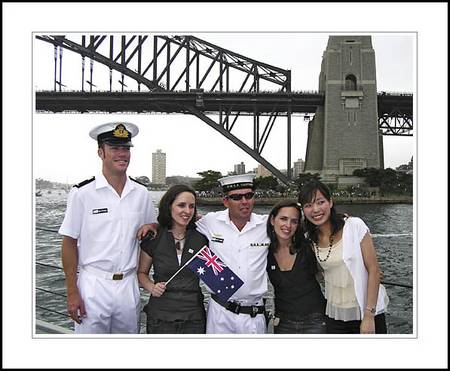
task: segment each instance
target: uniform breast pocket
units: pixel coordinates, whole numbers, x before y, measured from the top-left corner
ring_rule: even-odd
[[[252,246],[250,247],[249,247],[247,251],[248,265],[250,271],[257,271],[259,272],[266,269],[267,261],[267,248],[263,246],[257,246],[259,247]]]
[[[103,242],[111,240],[114,232],[114,224],[112,215],[108,213],[103,213],[101,214],[94,214],[89,216],[88,221],[88,227],[90,239],[97,242]]]
[[[143,217],[143,212],[127,212],[126,214],[126,218],[127,232],[129,232],[134,236],[135,236],[139,227],[143,224],[144,224]]]
[[[223,243],[209,241],[208,247],[214,254],[218,256],[220,260],[221,260],[228,266],[233,265],[235,260],[234,256],[230,255],[230,249],[225,247]]]
[[[213,252],[218,253],[220,254],[223,248],[224,248],[224,244],[219,242],[215,242],[210,240],[209,243],[209,247]]]

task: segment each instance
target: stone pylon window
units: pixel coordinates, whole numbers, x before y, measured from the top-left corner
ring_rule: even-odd
[[[355,76],[351,74],[349,75],[347,75],[345,79],[345,90],[357,90],[356,88],[357,84],[356,81],[357,81]]]

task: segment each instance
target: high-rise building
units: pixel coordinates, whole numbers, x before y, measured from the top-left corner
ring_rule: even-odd
[[[237,175],[241,174],[245,174],[245,164],[242,162],[239,164],[234,165],[234,173]]]
[[[152,153],[152,183],[157,184],[166,184],[166,154],[164,153],[159,149],[154,153]]]
[[[302,172],[303,174],[304,169],[305,161],[304,163],[303,159],[299,159],[293,163],[293,178],[296,179]]]
[[[264,177],[273,176],[271,172],[262,165],[260,164],[258,164],[258,166],[256,170],[256,177]]]

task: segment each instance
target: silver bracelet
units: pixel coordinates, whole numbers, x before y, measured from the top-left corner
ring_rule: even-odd
[[[372,314],[375,315],[376,310],[375,307],[367,307],[364,309],[368,311]]]

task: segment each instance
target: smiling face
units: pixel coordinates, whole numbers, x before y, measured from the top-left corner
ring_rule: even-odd
[[[195,198],[193,194],[189,192],[182,192],[177,195],[171,206],[171,215],[173,223],[173,227],[177,227],[185,229],[191,220],[194,214],[195,210]]]
[[[98,150],[98,156],[102,159],[103,163],[103,169],[104,173],[112,175],[120,175],[126,173],[126,171],[130,162],[130,147],[120,146],[111,146],[107,144],[103,144]]]
[[[234,200],[229,196],[236,195],[249,195],[254,191],[250,188],[243,188],[245,189],[240,189],[229,191],[223,200],[224,205],[228,208],[229,212],[230,219],[237,222],[239,224],[245,223],[249,221],[252,213],[255,201],[254,197],[249,198],[243,197],[239,200]]]
[[[329,200],[318,190],[317,190],[312,200],[308,202],[303,205],[303,210],[305,217],[312,223],[317,226],[323,225],[329,221],[331,212],[331,209],[333,205],[333,201],[331,199]]]
[[[291,240],[295,233],[298,227],[299,223],[300,214],[298,210],[294,207],[282,207],[275,216],[271,216],[271,220],[270,221],[278,240],[281,242],[283,241],[286,242]]]

